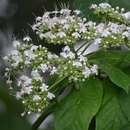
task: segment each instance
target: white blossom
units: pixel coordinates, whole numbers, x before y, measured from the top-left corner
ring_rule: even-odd
[[[41,100],[41,97],[38,95],[34,95],[33,97],[33,101],[35,101],[36,102]]]
[[[78,15],[82,12],[79,10],[74,10],[74,12],[77,16]]]
[[[32,40],[29,36],[27,36],[23,38],[23,41],[27,41],[28,42]]]
[[[25,49],[24,54],[26,57],[26,59],[30,61],[30,60],[34,60],[36,56],[32,50],[26,50]]]
[[[40,88],[42,92],[48,91],[48,84],[47,86],[44,82]]]
[[[25,75],[23,75],[19,78],[18,82],[18,86],[25,86],[23,87],[27,86],[30,86],[32,82],[32,79]]]
[[[44,74],[48,69],[48,65],[46,64],[41,64],[39,68],[41,69]]]
[[[38,80],[42,81],[42,78],[38,71],[39,70],[33,70],[31,73],[32,78],[38,81],[40,81]]]
[[[104,29],[101,35],[101,37],[106,37],[112,34],[106,29],[105,31]]]
[[[99,45],[101,43],[102,39],[100,38],[98,38],[94,40],[94,43],[95,45]]]
[[[92,4],[90,8],[91,9],[96,9],[97,7],[97,5],[96,4]]]
[[[59,57],[55,54],[53,54],[51,53],[49,51],[47,56],[49,60],[53,59],[57,59]]]
[[[72,10],[66,9],[61,9],[60,13],[64,15],[69,15],[71,11]]]
[[[58,70],[57,69],[54,65],[51,70],[50,75],[52,75],[56,74]]]
[[[100,2],[99,7],[104,9],[111,8],[111,5],[107,3],[101,3]]]
[[[125,20],[130,20],[130,12],[127,12],[123,14],[122,15]]]
[[[38,48],[38,46],[34,45],[33,45],[30,50],[32,51],[36,51]]]
[[[72,32],[72,36],[77,39],[81,37],[81,36],[78,32],[74,32],[73,34]]]
[[[125,33],[124,31],[122,35],[125,37],[129,38],[130,40],[130,33],[127,31],[125,31]]]
[[[68,30],[70,27],[70,25],[68,24],[64,24],[63,29],[64,29]]]
[[[73,63],[73,67],[74,66],[77,68],[82,67],[82,63],[78,61],[74,61]]]
[[[22,96],[21,92],[17,92],[16,95],[16,99],[18,100],[22,98]]]
[[[99,75],[98,74],[98,66],[97,65],[93,65],[91,68],[92,75],[93,74]]]
[[[58,37],[62,38],[66,36],[67,35],[63,32],[58,32],[57,35]]]
[[[20,47],[21,43],[19,42],[21,41],[15,40],[13,42],[13,47],[17,48]]]
[[[48,93],[47,97],[51,100],[56,97],[55,96],[53,93],[48,92]]]
[[[87,67],[86,66],[82,73],[86,79],[87,78],[91,75],[91,70]]]
[[[26,87],[22,87],[21,92],[22,95],[26,94],[30,94],[32,91],[32,86],[28,86]]]

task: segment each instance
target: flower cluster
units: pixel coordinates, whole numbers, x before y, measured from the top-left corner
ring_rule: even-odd
[[[71,45],[75,44],[77,41],[82,40],[88,40],[92,39],[95,36],[94,31],[95,33],[94,25],[92,22],[86,23],[86,18],[83,18],[79,17],[80,11],[78,10],[74,10],[74,11],[67,9],[63,9],[59,11],[46,12],[42,17],[38,17],[36,18],[36,22],[32,27],[33,30],[38,34],[41,39],[45,39],[47,42],[48,43],[58,44]]]
[[[72,11],[68,9],[63,9],[59,11],[46,12],[42,17],[37,17],[36,22],[32,27],[36,32],[39,36],[41,39],[45,39],[48,43],[57,44],[61,44],[70,46],[72,45],[74,46],[81,41],[85,41],[87,45],[88,41],[89,42],[100,45],[100,48],[104,48],[119,47],[123,45],[129,46],[130,44],[130,29],[129,25],[130,17],[130,13],[128,12],[124,13],[124,8],[120,9],[119,7],[113,8],[112,8],[110,4],[106,3],[100,3],[99,5],[93,4],[92,3],[91,9],[95,9],[94,10],[95,13],[102,16],[102,22],[96,25],[96,23],[91,21],[87,21],[86,18],[82,18],[79,16],[80,12],[81,11],[77,10]]]
[[[67,76],[69,77],[69,81],[84,81],[92,75],[98,75],[98,66],[96,65],[90,65],[87,58],[80,54],[81,55],[76,55],[76,53],[72,52],[70,48],[67,45],[64,49],[63,47],[63,52],[60,53],[61,58],[60,56],[59,62],[60,66],[58,66],[58,72],[60,77],[67,77]]]
[[[46,107],[53,98],[55,98],[55,91],[53,91],[52,86],[55,89],[53,85],[49,83],[50,78],[54,77],[57,80],[54,80],[54,84],[61,79],[68,78],[69,82],[73,82],[84,81],[91,76],[98,75],[98,66],[95,64],[90,64],[88,59],[84,52],[93,44],[99,46],[99,49],[107,49],[115,47],[126,46],[130,46],[130,29],[129,25],[130,19],[130,13],[128,12],[124,13],[124,9],[120,9],[119,7],[113,8],[107,3],[102,3],[98,5],[94,4],[90,7],[95,10],[95,13],[100,15],[104,18],[100,23],[96,24],[95,22],[90,21],[86,21],[86,18],[82,18],[79,16],[80,12],[79,10],[72,11],[68,9],[63,9],[59,11],[46,12],[42,17],[37,17],[36,22],[32,27],[34,31],[38,34],[41,39],[46,39],[47,43],[56,44],[61,44],[65,46],[61,52],[57,55],[53,53],[48,51],[46,47],[34,45],[30,37],[24,37],[23,42],[15,41],[13,43],[14,49],[8,55],[3,58],[7,63],[8,67],[5,74],[7,78],[7,83],[11,86],[12,81],[14,78],[17,82],[17,89],[14,89],[16,98],[22,101],[25,107],[25,112],[30,113],[35,112],[39,112]],[[77,48],[77,43],[81,45]]]
[[[104,17],[108,20],[112,20],[110,21],[115,22],[122,24],[130,24],[130,12],[125,12],[125,9],[123,8],[119,8],[118,6],[115,8],[114,8],[108,3],[101,3],[98,5],[96,4],[92,4],[90,8],[95,10],[93,11],[97,14],[102,16],[103,19]]]
[[[123,45],[128,46],[130,46],[130,29],[129,25],[130,21],[130,12],[125,12],[125,9],[123,8],[115,7],[117,8],[112,8],[112,6],[110,4],[106,3],[100,3],[99,5],[95,4],[92,4],[90,8],[93,9],[94,9],[95,14],[97,14],[102,17],[102,22],[96,26],[96,31],[98,38],[96,38],[94,43],[97,43],[97,39],[99,44],[100,42],[100,47],[107,48],[115,47],[119,47]]]
[[[104,48],[119,47],[123,45],[129,46],[130,44],[130,27],[127,26],[123,24],[119,24],[111,22],[107,23],[109,24],[101,23],[98,25],[97,24],[96,31],[98,35],[99,36],[95,39],[94,43],[97,44],[97,43],[100,44],[101,49],[102,47]]]
[[[33,112],[41,112],[48,104],[50,99],[51,100],[56,97],[55,96],[53,93],[49,92],[49,86],[44,83],[45,82],[43,78],[37,70],[33,70],[31,73],[30,77],[29,77],[25,75],[21,75],[18,79],[17,83],[18,87],[18,90],[16,92],[16,98],[19,100],[21,100],[25,107],[25,112],[27,112],[29,114]]]
[[[45,47],[33,45],[34,44],[29,44],[30,41],[28,37],[26,37],[23,41],[27,43],[25,44],[20,43],[22,42],[16,41],[13,42],[14,48],[7,57],[6,55],[4,58],[8,66],[8,68],[6,68],[6,72],[5,75],[7,78],[7,84],[9,84],[11,85],[13,76],[17,82],[18,89],[17,87],[15,94],[15,95],[17,99],[21,100],[24,105],[26,109],[25,112],[29,113],[27,114],[34,112],[41,112],[48,104],[49,100],[51,100],[56,97],[55,96],[55,95],[49,91],[49,87],[50,86],[46,85],[46,80],[43,76],[43,74],[49,72],[54,74],[54,67],[49,66],[48,58],[47,58],[49,55],[47,50]]]
[[[48,86],[49,79],[53,76],[57,77],[57,79],[63,78],[64,77],[68,78],[69,82],[76,81],[85,81],[85,79],[89,78],[89,76],[98,74],[98,69],[97,65],[90,65],[86,57],[85,57],[81,55],[77,54],[77,52],[73,52],[71,48],[68,47],[70,46],[65,46],[59,56],[48,51],[47,48],[41,46],[41,45],[37,46],[32,44],[30,39],[27,37],[25,38],[24,39],[24,43],[17,41],[13,41],[14,49],[8,54],[9,55],[4,57],[4,59],[7,63],[8,64],[8,68],[6,68],[7,83],[11,85],[12,81],[11,83],[11,78],[14,77],[12,80],[16,80],[17,82],[17,87],[16,92],[14,88],[13,91],[15,91],[15,95],[18,100],[21,100],[25,107],[25,112],[29,114],[33,112],[39,112],[47,106],[50,100],[51,100],[56,97],[55,96],[51,90],[51,86]]]

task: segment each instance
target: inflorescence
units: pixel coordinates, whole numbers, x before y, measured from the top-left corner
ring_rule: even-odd
[[[63,9],[59,11],[46,12],[42,17],[37,17],[35,23],[32,28],[40,38],[41,40],[45,40],[48,44],[52,44],[54,45],[59,44],[64,46],[62,50],[58,55],[48,51],[48,49],[42,45],[37,46],[33,44],[32,39],[28,36],[24,38],[22,42],[18,41],[17,40],[13,41],[13,50],[7,56],[3,57],[7,64],[6,72],[5,75],[7,79],[7,83],[13,91],[12,94],[15,95],[18,100],[21,100],[25,107],[25,113],[41,112],[49,103],[53,99],[55,98],[55,93],[51,89],[51,87],[49,83],[49,79],[56,76],[57,80],[66,77],[69,82],[79,82],[84,81],[91,76],[98,75],[98,66],[95,64],[90,64],[88,59],[86,55],[84,55],[84,50],[79,52],[83,48],[87,49],[90,45],[94,44],[99,46],[99,49],[109,49],[115,47],[126,46],[130,46],[130,29],[129,25],[130,21],[130,12],[125,12],[124,8],[120,9],[119,7],[113,8],[107,3],[102,3],[98,5],[94,4],[90,7],[95,13],[102,17],[101,22],[97,24],[91,21],[87,21],[86,18],[80,17],[80,10],[75,10]],[[80,42],[84,43],[80,47],[75,49],[76,45],[82,43]],[[18,87],[12,87],[16,85]]]

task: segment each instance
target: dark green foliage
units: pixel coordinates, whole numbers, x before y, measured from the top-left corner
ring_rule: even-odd
[[[14,99],[13,97],[8,94],[7,90],[3,89],[0,85],[0,130],[30,130],[31,127],[30,126],[26,121],[24,117],[23,119],[21,116],[21,114],[23,111],[24,110],[21,104]]]
[[[77,91],[78,90],[73,90],[73,92],[68,95],[64,100],[59,103],[55,112],[55,129],[58,130],[87,130],[92,119],[98,111],[100,107],[102,99],[103,89],[102,91],[102,86],[99,80],[91,78],[89,80],[84,83],[80,83],[79,85],[81,89]]]

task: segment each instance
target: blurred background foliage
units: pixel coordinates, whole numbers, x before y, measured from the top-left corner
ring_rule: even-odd
[[[10,96],[8,92],[4,87],[0,86],[0,130],[30,130],[31,127],[30,126],[27,122],[26,119],[21,117],[21,114],[24,110],[21,104],[18,102],[11,96]]]
[[[70,8],[73,8],[82,10],[84,16],[95,21],[97,19],[89,10],[90,5],[93,3],[109,2],[111,4],[115,7],[116,6],[122,7],[126,9],[126,10],[130,10],[130,0],[9,0],[12,2],[16,4],[17,8],[13,16],[10,16],[0,17],[0,30],[5,30],[9,27],[11,26],[13,28],[13,32],[18,38],[22,38],[23,36],[27,34],[33,37],[34,41],[38,42],[37,38],[33,31],[32,31],[30,26],[34,21],[36,16],[40,16],[47,10],[54,10],[56,7],[57,5],[57,8],[61,8],[61,3],[65,3],[68,5],[70,5]],[[1,79],[0,84],[0,130],[29,130],[30,128],[29,124],[24,119],[19,116],[21,112],[23,109],[20,103],[19,103],[11,96],[9,96],[8,91],[4,89]],[[53,50],[57,52],[57,50],[60,48],[57,46],[55,47],[49,47]],[[0,74],[2,78],[1,72],[0,70]],[[39,43],[41,42],[40,40]]]

